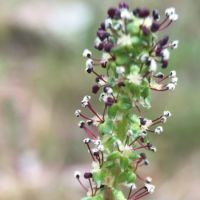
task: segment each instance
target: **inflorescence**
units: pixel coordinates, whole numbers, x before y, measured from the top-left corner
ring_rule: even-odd
[[[150,142],[149,138],[151,134],[159,135],[163,133],[163,125],[171,115],[170,111],[165,111],[154,119],[149,119],[144,116],[143,108],[151,108],[150,99],[151,91],[161,92],[174,90],[177,84],[178,79],[175,70],[166,75],[158,70],[168,68],[171,50],[176,49],[179,43],[177,40],[171,42],[168,35],[160,38],[157,36],[166,29],[178,19],[175,8],[167,8],[163,20],[158,10],[151,11],[143,8],[138,8],[134,10],[130,10],[128,4],[121,2],[117,8],[110,8],[107,13],[107,17],[98,29],[94,47],[103,53],[101,58],[95,58],[90,50],[84,49],[83,56],[86,60],[85,72],[95,75],[95,84],[91,87],[92,94],[99,94],[99,99],[104,105],[101,112],[97,111],[91,101],[91,96],[86,96],[82,99],[81,104],[83,108],[89,111],[92,115],[87,115],[79,109],[75,111],[75,115],[81,119],[78,125],[87,136],[83,141],[92,160],[92,170],[84,173],[83,177],[87,182],[83,181],[80,173],[75,171],[75,177],[88,195],[83,200],[99,200],[103,199],[128,200],[137,200],[149,194],[153,193],[155,188],[150,177],[142,177],[138,169],[149,164],[145,151],[156,152],[156,147]],[[124,185],[129,188],[128,194],[124,194],[119,187]],[[105,198],[109,194],[111,198]]]

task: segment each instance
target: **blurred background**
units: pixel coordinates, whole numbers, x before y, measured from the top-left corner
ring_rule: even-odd
[[[90,170],[90,162],[87,152],[82,143],[83,134],[77,127],[78,120],[74,115],[74,110],[79,108],[81,98],[90,92],[93,77],[84,73],[84,60],[81,55],[84,48],[92,49],[97,27],[104,18],[108,8],[119,3],[115,0],[1,0],[0,13],[0,200],[58,200],[79,199],[84,194],[73,176],[75,170]],[[149,154],[151,162],[150,167],[142,173],[152,176],[157,187],[156,193],[148,199],[161,200],[200,200],[200,194],[199,190],[200,180],[200,136],[199,132],[200,106],[199,100],[200,96],[200,53],[200,1],[194,0],[181,0],[177,1],[171,0],[127,0],[131,7],[144,7],[157,8],[164,12],[165,8],[175,6],[180,16],[180,20],[169,28],[171,40],[180,39],[180,48],[172,53],[171,65],[168,70],[176,69],[179,77],[179,83],[176,91],[171,93],[153,95],[153,109],[148,112],[147,117],[154,117],[166,110],[170,110],[174,115],[164,127],[165,133],[160,137],[152,138],[158,150],[157,154]]]

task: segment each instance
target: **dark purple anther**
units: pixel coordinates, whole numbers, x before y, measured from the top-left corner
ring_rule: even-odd
[[[119,82],[118,85],[120,87],[125,87],[125,83],[123,82]]]
[[[116,9],[116,13],[115,14],[114,19],[116,19],[116,20],[121,18],[121,13],[119,9]]]
[[[156,21],[160,19],[160,15],[158,10],[153,10],[152,13],[153,19]]]
[[[107,30],[105,28],[105,23],[103,21],[100,26],[99,30],[105,30],[103,31]]]
[[[96,94],[99,90],[101,88],[97,85],[94,85],[92,88],[92,93]]]
[[[126,8],[124,9],[129,9],[129,5],[127,3],[123,2],[119,3],[119,8],[121,9]]]
[[[161,47],[157,47],[155,51],[156,55],[157,56],[161,56],[161,53],[163,49]]]
[[[92,173],[88,172],[86,172],[85,174],[84,172],[84,177],[85,179],[89,179],[92,178]]]
[[[169,39],[169,36],[165,36],[164,38],[159,41],[160,46],[164,46],[168,43]]]
[[[153,147],[154,146],[150,143],[147,143],[147,146],[149,149]]]
[[[99,83],[102,79],[102,76],[97,76],[95,80],[97,82],[95,83]]]
[[[159,30],[160,26],[158,23],[154,22],[153,22],[151,26],[151,31],[153,32],[157,32]]]
[[[102,40],[103,40],[109,36],[109,32],[108,34],[107,32],[102,30],[98,30],[97,32],[97,36]]]
[[[114,18],[117,11],[117,9],[115,8],[110,8],[108,11],[108,16],[113,19]]]
[[[145,26],[141,26],[141,29],[144,35],[147,36],[148,36],[150,32],[148,28]]]
[[[113,43],[111,41],[107,41],[109,42],[105,43],[104,48],[105,51],[109,53],[113,47]]]
[[[140,10],[141,9],[137,8],[133,10],[133,14],[136,16],[138,16],[140,11]]]
[[[150,15],[150,11],[147,9],[140,9],[138,13],[138,16],[141,18],[145,18],[149,16]]]
[[[141,125],[145,125],[147,121],[143,118],[140,118],[140,123]]]
[[[168,66],[168,60],[162,60],[162,66],[160,67],[164,68],[167,68]]]
[[[106,103],[107,106],[112,106],[115,101],[114,100],[112,97],[108,97]]]
[[[107,64],[108,63],[104,61],[104,62],[101,63],[101,67],[104,68],[106,68]]]
[[[98,45],[95,45],[95,48],[99,50],[99,51],[103,50],[104,46],[104,43],[103,42]]]

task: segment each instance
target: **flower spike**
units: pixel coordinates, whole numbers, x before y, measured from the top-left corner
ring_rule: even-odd
[[[95,49],[103,54],[97,59],[91,50],[85,49],[82,55],[85,59],[85,71],[95,77],[95,82],[91,87],[93,95],[97,95],[102,107],[97,109],[91,101],[91,96],[86,96],[82,99],[81,103],[83,110],[75,110],[75,116],[82,119],[79,123],[79,127],[83,130],[87,137],[83,141],[90,156],[92,161],[92,166],[91,170],[85,172],[83,176],[86,182],[86,186],[82,183],[80,173],[75,173],[75,177],[87,194],[87,197],[82,199],[98,200],[102,200],[106,199],[113,200],[117,199],[122,200],[139,200],[155,191],[155,187],[152,183],[152,178],[142,176],[139,171],[140,167],[149,166],[148,153],[154,153],[158,150],[151,141],[149,135],[155,136],[160,135],[164,132],[164,125],[172,115],[170,111],[165,111],[153,119],[149,119],[145,113],[145,109],[151,108],[151,93],[156,92],[169,92],[175,90],[178,80],[176,71],[172,70],[167,74],[160,71],[171,67],[170,56],[173,50],[178,48],[179,44],[178,40],[171,41],[168,35],[160,36],[160,33],[170,27],[179,17],[174,7],[166,9],[164,15],[155,9],[152,11],[146,8],[138,8],[131,10],[126,2],[121,1],[118,6],[109,8],[105,19],[100,25],[96,33],[96,38],[94,44]],[[122,185],[127,186],[129,190],[127,194],[120,189]],[[84,110],[86,110],[90,113],[86,115]],[[101,113],[96,111],[101,109]]]

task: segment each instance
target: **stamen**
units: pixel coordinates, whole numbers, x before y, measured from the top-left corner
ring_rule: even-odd
[[[88,102],[88,107],[93,114],[97,116],[98,119],[102,122],[104,121],[102,119],[98,114],[93,108],[90,102]]]
[[[97,139],[96,135],[93,135],[95,134],[91,131],[84,125],[84,127],[83,128],[89,138],[96,140]]]
[[[95,159],[92,152],[89,144],[88,143],[86,144],[89,152],[91,156],[93,161],[95,161]]]

